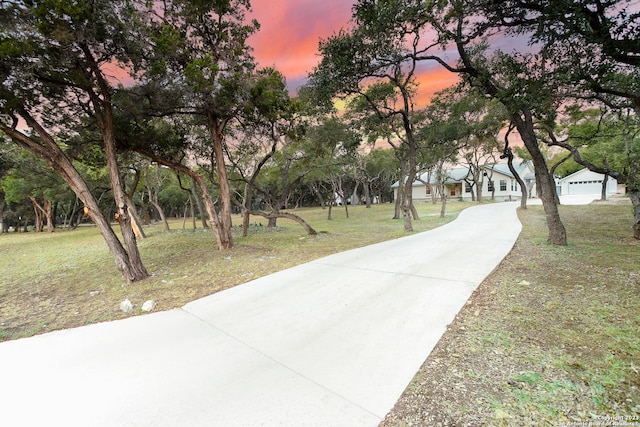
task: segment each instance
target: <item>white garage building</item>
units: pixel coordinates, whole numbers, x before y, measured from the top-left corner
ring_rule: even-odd
[[[602,189],[602,183],[605,175],[593,172],[585,168],[572,174],[558,180],[559,192],[560,195],[593,194],[600,194]],[[615,194],[617,191],[617,180],[613,178],[609,177],[607,181],[607,194]]]

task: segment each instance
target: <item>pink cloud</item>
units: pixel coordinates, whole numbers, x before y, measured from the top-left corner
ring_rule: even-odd
[[[254,55],[261,66],[274,66],[284,74],[290,81],[300,81],[307,75],[318,62],[318,43],[321,38],[325,38],[348,26],[351,16],[352,1],[338,0],[280,0],[276,2],[272,0],[253,0],[252,5],[253,12],[251,17],[257,19],[261,26],[260,32],[249,40],[249,44],[254,48]]]

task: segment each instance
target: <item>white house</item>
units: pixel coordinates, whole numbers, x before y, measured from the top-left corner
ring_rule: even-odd
[[[558,180],[559,194],[564,195],[589,194],[600,194],[602,190],[602,184],[604,179],[604,175],[589,170],[585,168]],[[617,193],[618,184],[616,179],[609,177],[606,184],[607,194],[613,194]]]
[[[448,199],[472,201],[472,192],[477,196],[477,188],[473,188],[474,184],[482,186],[482,198],[494,198],[501,201],[510,200],[519,200],[521,196],[520,186],[506,163],[482,166],[479,182],[475,183],[468,167],[459,167],[446,170],[444,179],[445,189]],[[413,200],[417,202],[431,200],[432,194],[437,194],[437,178],[435,173],[428,172],[421,175],[413,184]],[[514,162],[514,169],[525,183],[529,196],[535,195],[535,176],[531,162]],[[392,186],[397,198],[399,185],[397,181]]]

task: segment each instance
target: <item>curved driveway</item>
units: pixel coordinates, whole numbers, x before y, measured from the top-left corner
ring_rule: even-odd
[[[322,258],[198,300],[179,309],[68,330],[0,344],[0,426],[333,426],[378,426],[475,288],[498,264],[511,249],[521,229],[516,213],[517,203],[496,203],[465,209],[457,220],[434,230]]]

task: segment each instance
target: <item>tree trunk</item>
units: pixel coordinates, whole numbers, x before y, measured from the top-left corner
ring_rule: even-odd
[[[212,229],[216,238],[217,245],[219,250],[227,249],[231,247],[228,241],[224,239],[225,235],[221,231],[221,223],[218,216],[213,199],[204,179],[200,175],[181,163],[174,162],[157,155],[155,153],[139,148],[134,149],[139,153],[149,158],[157,163],[168,167],[177,172],[183,173],[189,176],[197,185],[200,189],[205,209],[210,220],[213,224]]]
[[[507,164],[510,171],[516,180],[520,187],[521,195],[520,207],[523,209],[527,209],[527,191],[526,186],[524,182],[517,172],[513,164],[513,160],[514,158],[512,150],[508,145],[508,135],[511,131],[511,127],[505,137],[505,147],[503,153],[500,157],[502,159],[507,158],[508,160]]]
[[[133,198],[141,177],[141,171],[135,168],[135,178],[133,182],[129,191],[125,191],[124,186],[123,189],[124,193],[126,202],[130,208],[132,226],[134,233],[137,238],[146,238],[139,215],[138,216],[137,208],[133,199]]]
[[[323,196],[322,195],[318,188],[315,184],[310,184],[309,187],[311,190],[316,196],[317,197],[321,207],[323,210],[326,209],[326,203]]]
[[[349,218],[348,203],[347,190],[346,192],[343,188],[342,182],[342,178],[338,176],[337,181],[337,186],[336,190],[342,200],[342,203],[345,209],[345,212],[346,218]]]
[[[127,270],[128,280],[132,282],[145,279],[149,275],[141,259],[132,225],[130,210],[127,204],[118,166],[116,144],[114,132],[113,107],[111,100],[111,88],[90,49],[86,44],[81,43],[81,49],[93,70],[97,84],[97,92],[92,89],[86,91],[93,108],[94,117],[101,132],[111,187],[117,211],[127,259],[127,265],[122,267]]]
[[[417,171],[416,158],[416,147],[411,133],[407,135],[407,142],[409,146],[408,161],[409,165],[407,173],[407,180],[404,189],[404,198],[402,207],[402,211],[404,222],[404,230],[407,232],[413,232],[412,219],[412,215],[413,201],[412,197],[413,187],[413,181],[415,180]]]
[[[194,203],[192,197],[190,193],[188,200],[190,209],[190,211],[192,222],[192,226],[193,230],[196,230],[197,226],[196,225],[196,219]]]
[[[31,201],[34,212],[35,219],[34,220],[34,232],[42,232],[44,228],[44,217],[43,213],[44,211],[43,207],[39,204],[35,198],[29,195],[29,200]]]
[[[105,114],[106,118],[102,128],[105,153],[113,195],[119,217],[119,222],[126,250],[128,261],[128,272],[131,282],[146,279],[149,275],[142,261],[138,248],[136,238],[133,230],[131,213],[125,197],[119,172],[111,114],[110,104],[105,101]]]
[[[440,213],[440,218],[444,218],[446,214],[446,206],[447,196],[443,187],[443,192],[441,208]]]
[[[633,206],[634,219],[633,226],[633,234],[634,238],[640,240],[640,191],[636,189],[629,191],[629,196]]]
[[[242,231],[242,236],[247,238],[250,221],[250,211],[252,206],[253,200],[253,192],[250,184],[247,183],[245,187],[244,193],[243,208],[242,214],[243,218]]]
[[[548,242],[555,245],[567,245],[567,240],[566,230],[560,218],[557,201],[557,194],[554,182],[552,186],[552,180],[546,162],[542,153],[539,148],[537,139],[534,132],[532,118],[530,112],[524,110],[525,116],[524,120],[519,114],[512,114],[512,120],[520,134],[525,146],[532,157],[533,162],[536,174],[537,183],[547,222],[548,232]]]
[[[632,145],[632,140],[631,135],[627,134],[625,137],[625,148],[627,160],[629,167],[627,179],[627,185],[629,197],[632,203],[634,216],[633,229],[633,234],[634,238],[640,240],[640,183],[638,174],[640,173],[640,161],[637,156],[633,156]]]
[[[136,237],[139,238],[147,238],[142,227],[142,222],[139,217],[137,211],[135,204],[132,199],[132,195],[125,194],[125,199],[127,203],[130,207],[131,221],[132,228]]]
[[[400,219],[401,209],[404,202],[405,189],[406,179],[406,161],[400,155],[398,150],[394,148],[397,159],[398,158],[400,166],[397,196],[395,202],[394,215],[392,219]]]
[[[601,191],[601,201],[606,201],[607,199],[607,185],[609,176],[608,174],[604,174],[604,177],[602,182]]]
[[[204,205],[210,220],[213,224],[212,228],[216,237],[217,243],[219,250],[229,249],[232,247],[232,243],[227,238],[227,234],[222,231],[222,226],[216,210],[214,202],[203,178],[185,166],[183,172],[188,173],[197,183],[202,193]]]
[[[154,207],[158,213],[163,224],[164,230],[166,232],[170,230],[167,218],[162,207],[161,207],[157,201],[157,199],[155,200],[150,197],[150,202]]]
[[[261,211],[256,211],[252,210],[248,212],[253,215],[258,215],[270,219],[274,217],[279,218],[284,218],[292,220],[298,223],[304,228],[308,235],[317,235],[317,233],[305,220],[298,216],[294,214],[290,213],[284,213],[280,212],[276,213],[269,213]]]
[[[231,232],[232,223],[231,216],[231,193],[225,163],[223,140],[223,132],[224,124],[219,122],[211,113],[208,113],[208,121],[212,139],[215,162],[216,173],[220,192],[219,203],[220,201],[220,216],[219,214],[221,240],[224,248],[228,249],[234,246]]]
[[[201,219],[202,227],[205,229],[209,228],[209,225],[207,224],[206,217],[202,203],[200,198],[197,192],[197,186],[195,180],[191,176],[192,183],[191,192],[192,196],[195,201],[198,213]]]
[[[371,208],[372,203],[371,196],[370,187],[370,183],[368,179],[366,179],[363,183],[363,188],[365,200],[366,208]]]

